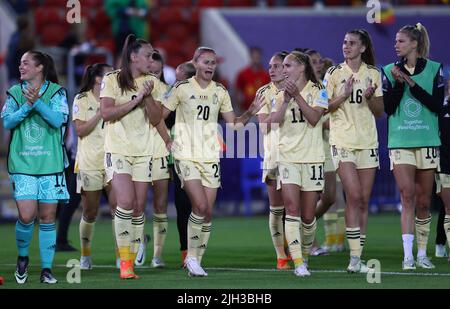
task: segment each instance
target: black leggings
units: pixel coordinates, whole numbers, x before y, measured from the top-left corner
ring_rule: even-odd
[[[436,230],[436,245],[443,245],[445,246],[447,240],[445,231],[444,226],[445,208],[444,206],[441,198],[435,194],[433,194],[432,199],[432,204],[437,207],[439,208],[439,215]]]
[[[74,160],[69,159],[69,167],[65,171],[66,177],[67,187],[70,197],[69,203],[64,205],[58,205],[58,217],[59,221],[57,235],[56,244],[68,244],[68,232],[72,217],[74,213],[78,208],[80,204],[81,199],[81,195],[76,192],[76,180],[77,176],[74,172]]]
[[[177,225],[179,236],[180,246],[180,250],[187,250],[187,228],[189,217],[192,211],[192,207],[189,198],[186,193],[181,187],[181,182],[175,170],[174,165],[172,165],[172,170],[174,182],[175,204],[177,215]]]

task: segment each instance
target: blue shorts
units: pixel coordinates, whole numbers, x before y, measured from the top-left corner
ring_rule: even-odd
[[[15,200],[35,200],[46,203],[68,202],[70,197],[67,189],[65,176],[63,172],[58,174],[46,176],[34,176],[19,174],[10,175],[10,178]]]

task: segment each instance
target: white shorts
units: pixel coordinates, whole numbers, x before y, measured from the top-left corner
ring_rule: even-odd
[[[80,170],[77,174],[77,193],[81,194],[82,190],[85,191],[99,191],[108,185],[105,170],[98,170],[86,171]]]

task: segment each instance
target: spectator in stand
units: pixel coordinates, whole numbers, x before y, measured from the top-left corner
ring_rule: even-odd
[[[176,73],[174,68],[167,64],[167,53],[165,49],[159,46],[154,48],[157,50],[162,59],[163,67],[163,73],[166,85],[173,86],[177,80],[176,79]]]
[[[7,1],[17,14],[20,15],[27,14],[29,10],[28,1],[26,0],[7,0]]]
[[[239,105],[239,110],[247,110],[253,102],[256,91],[261,87],[266,84],[270,83],[270,77],[267,71],[264,67],[261,61],[262,52],[259,47],[250,47],[250,64],[244,68],[238,73],[236,81],[237,101]]]
[[[147,18],[149,11],[149,0],[106,0],[104,6],[105,10],[111,21],[113,35],[115,40],[116,52],[119,53],[124,45],[125,39],[129,34],[133,34],[145,40],[149,39],[150,26],[147,20]]]
[[[13,85],[18,83],[20,78],[20,74],[18,69],[20,62],[21,57],[25,52],[34,48],[35,44],[28,19],[25,15],[22,15],[17,18],[16,28],[17,27],[16,31],[11,35],[8,45],[7,53],[6,58],[6,63],[8,74],[9,85]]]

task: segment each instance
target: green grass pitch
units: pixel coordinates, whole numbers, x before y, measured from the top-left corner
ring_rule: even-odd
[[[203,265],[210,276],[202,278],[188,278],[187,271],[180,268],[180,254],[175,220],[169,220],[169,231],[163,256],[167,266],[165,269],[151,269],[149,265],[151,260],[153,241],[148,244],[146,266],[135,271],[141,278],[137,280],[120,280],[118,271],[114,266],[114,254],[111,225],[111,221],[103,220],[96,225],[92,251],[93,255],[94,269],[81,272],[81,283],[69,284],[65,278],[69,269],[65,267],[68,260],[74,258],[79,259],[79,252],[72,253],[56,253],[54,271],[58,284],[50,286],[39,283],[40,264],[38,244],[38,234],[36,226],[30,250],[30,275],[27,283],[22,286],[16,284],[13,276],[17,252],[15,242],[14,224],[0,224],[1,245],[0,250],[0,276],[4,276],[5,282],[0,289],[11,288],[91,289],[100,288],[217,289],[233,288],[248,289],[363,288],[367,289],[392,288],[412,289],[419,288],[450,288],[450,265],[445,258],[434,258],[434,244],[437,215],[433,217],[432,231],[429,242],[428,253],[436,267],[432,270],[417,270],[413,272],[405,272],[401,271],[402,251],[399,216],[395,214],[370,215],[366,243],[363,260],[378,259],[381,264],[381,283],[368,283],[366,274],[348,274],[344,271],[348,263],[348,252],[310,258],[311,278],[298,278],[290,271],[276,271],[275,266],[275,255],[268,228],[268,217],[236,217],[218,218],[213,220],[213,228],[208,249],[204,257]],[[78,232],[78,224],[74,221],[71,226],[69,238],[74,246],[79,247]],[[323,222],[319,221],[318,237],[323,241]],[[146,232],[150,233],[152,229],[150,220],[146,224]]]

